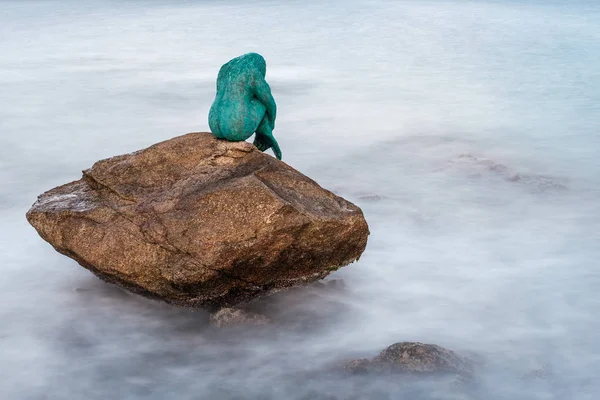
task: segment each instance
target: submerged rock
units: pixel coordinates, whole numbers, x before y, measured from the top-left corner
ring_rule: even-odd
[[[541,175],[518,173],[504,165],[483,157],[478,157],[468,154],[462,154],[448,163],[447,167],[456,168],[460,170],[465,170],[470,178],[481,178],[487,175],[491,174],[504,180],[505,181],[520,184],[535,192],[558,191],[563,191],[567,189],[566,183],[562,180],[556,177]]]
[[[261,152],[250,143],[220,141],[209,133],[192,133],[162,142],[140,151],[99,161],[83,173],[82,179],[53,189],[41,195],[27,214],[27,219],[56,250],[70,257],[101,278],[136,293],[184,306],[223,307],[246,301],[273,291],[321,279],[333,271],[358,259],[365,248],[369,231],[361,210],[353,204],[322,188],[318,184],[282,162]]]
[[[211,314],[210,319],[211,325],[217,328],[224,328],[236,326],[262,326],[270,324],[271,320],[264,315],[236,308],[223,308]]]
[[[521,379],[526,382],[529,382],[537,380],[544,380],[552,378],[552,369],[550,365],[544,365],[534,369],[523,375],[522,375]]]
[[[376,357],[372,359],[361,359],[353,360],[345,364],[344,369],[348,372],[355,374],[364,373],[385,373],[418,375],[447,374],[469,380],[473,374],[473,365],[468,359],[459,355],[452,351],[436,345],[413,342],[401,342],[392,345],[385,349]]]

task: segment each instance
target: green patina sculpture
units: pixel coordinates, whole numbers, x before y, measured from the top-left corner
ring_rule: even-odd
[[[263,57],[256,53],[249,53],[233,59],[222,66],[219,71],[217,80],[216,97],[211,107],[209,115],[209,125],[212,132],[217,138],[232,141],[242,141],[248,139],[252,134],[256,133],[254,144],[260,151],[265,151],[271,148],[278,159],[282,158],[281,150],[272,132],[275,126],[276,110],[276,105],[269,86],[265,79],[266,71],[266,63]]]

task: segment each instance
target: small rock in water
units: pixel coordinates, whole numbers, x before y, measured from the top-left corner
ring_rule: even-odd
[[[538,368],[534,369],[527,373],[522,376],[522,380],[528,382],[536,380],[540,380],[549,379],[551,376],[551,368],[549,365],[545,365]]]
[[[364,195],[359,197],[360,200],[376,202],[376,201],[380,201],[386,198],[383,198],[385,197],[379,195],[373,194],[369,195]]]
[[[315,282],[312,286],[316,289],[326,290],[325,291],[331,290],[335,292],[343,291],[345,287],[345,282],[341,279],[332,279],[330,280]]]
[[[235,326],[262,326],[270,324],[271,320],[267,317],[261,314],[254,313],[235,308],[223,308],[211,314],[210,319],[211,325],[217,328],[223,328]]]
[[[363,359],[353,360],[345,364],[344,369],[348,372],[355,374],[364,373],[385,373],[415,375],[448,374],[461,378],[470,378],[473,374],[473,367],[470,361],[452,351],[436,345],[413,342],[402,342],[391,345],[384,350],[376,357],[372,359]]]
[[[357,374],[368,373],[372,371],[373,367],[371,360],[366,358],[364,359],[358,359],[352,360],[348,362],[344,365],[344,370],[353,374]]]

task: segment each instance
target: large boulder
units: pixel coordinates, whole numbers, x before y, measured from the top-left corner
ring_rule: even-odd
[[[369,230],[361,210],[353,204],[333,194],[286,164],[258,150],[250,143],[220,141],[209,133],[192,133],[150,146],[144,150],[99,161],[83,173],[83,178],[41,194],[26,216],[41,236],[59,252],[72,258],[102,279],[134,292],[182,306],[211,307],[231,306],[277,290],[321,279],[333,271],[358,259],[366,246]]]

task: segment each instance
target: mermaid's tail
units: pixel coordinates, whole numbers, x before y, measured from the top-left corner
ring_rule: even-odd
[[[272,148],[274,153],[276,157],[280,160],[282,159],[282,154],[278,144],[276,140],[272,135],[268,135],[263,133],[259,133],[257,132],[255,136],[254,143],[253,143],[259,150],[264,152],[270,148]]]
[[[272,148],[274,153],[276,157],[280,160],[282,159],[282,154],[278,144],[272,133],[272,126],[267,115],[265,114],[261,122],[256,130],[254,145],[260,150],[264,152],[270,148]]]

